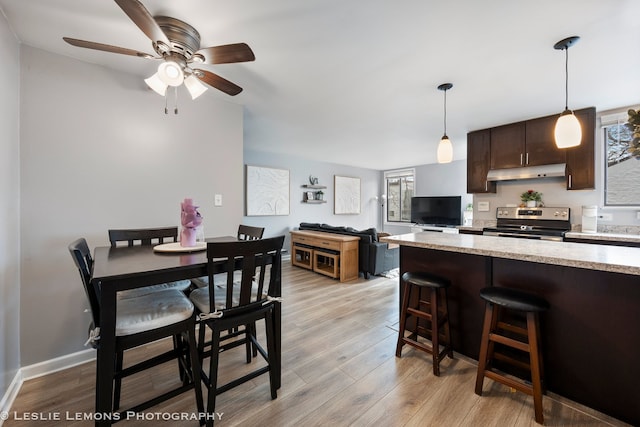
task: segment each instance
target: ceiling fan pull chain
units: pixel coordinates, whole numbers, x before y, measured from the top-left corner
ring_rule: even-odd
[[[174,114],[177,115],[178,113],[178,87],[176,86],[174,87],[175,91],[175,105]]]
[[[165,94],[165,114],[168,114],[168,104],[167,106],[168,101],[167,99],[168,97],[166,93]]]

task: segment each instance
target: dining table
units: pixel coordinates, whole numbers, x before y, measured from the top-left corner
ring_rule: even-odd
[[[112,411],[113,404],[112,385],[111,379],[114,372],[116,314],[117,310],[117,292],[162,283],[208,276],[206,248],[192,251],[158,251],[151,245],[115,247],[107,246],[95,248],[91,285],[95,287],[99,299],[100,313],[100,337],[97,353],[95,419],[95,426],[110,425],[114,415]],[[276,378],[277,388],[280,388],[281,306],[280,301],[275,301],[273,314],[276,331],[276,351],[278,358]],[[235,242],[239,240],[234,236],[207,237],[204,242]],[[272,296],[281,297],[281,283],[279,277]],[[220,269],[214,273],[223,272],[224,267],[221,262]]]

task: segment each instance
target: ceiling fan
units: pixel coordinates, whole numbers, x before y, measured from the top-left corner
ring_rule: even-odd
[[[118,5],[141,30],[151,39],[153,48],[157,55],[150,54],[116,46],[67,37],[63,37],[64,41],[74,46],[150,59],[160,59],[164,61],[158,66],[158,72],[144,81],[155,91],[164,96],[168,86],[179,86],[184,83],[193,100],[206,91],[206,86],[202,85],[201,81],[233,97],[241,92],[242,88],[212,72],[194,67],[200,64],[220,64],[255,61],[254,53],[246,43],[240,43],[203,48],[200,47],[200,36],[197,30],[190,25],[180,20],[165,16],[152,16],[139,0],[114,0]]]

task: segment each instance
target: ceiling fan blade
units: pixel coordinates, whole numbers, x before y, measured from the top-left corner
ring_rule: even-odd
[[[195,69],[194,73],[200,80],[209,85],[231,96],[234,96],[242,92],[242,88],[229,81],[218,75],[208,71],[199,69]]]
[[[118,5],[141,30],[154,42],[161,41],[169,46],[169,40],[166,35],[146,8],[137,0],[114,0]]]
[[[201,49],[195,53],[204,56],[204,63],[211,64],[219,64],[243,62],[255,61],[255,55],[249,46],[245,43],[237,43],[235,44],[224,45],[205,48]]]
[[[63,37],[64,41],[74,46],[79,47],[109,52],[134,56],[151,59],[156,58],[150,54],[116,46],[94,42],[76,39],[67,37]]]

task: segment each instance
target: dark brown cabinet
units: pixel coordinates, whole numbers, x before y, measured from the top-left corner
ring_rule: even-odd
[[[490,129],[491,138],[490,163],[491,169],[513,168],[524,166],[525,138],[525,122],[516,123],[497,127]]]
[[[566,163],[566,151],[556,147],[554,133],[555,127],[559,114],[550,116],[540,118],[526,121],[526,141],[525,166],[533,166]]]
[[[559,114],[557,114],[468,133],[467,138],[467,193],[496,193],[496,182],[486,182],[487,172],[491,169],[501,169],[567,163],[566,185],[568,190],[595,189],[595,123],[596,111],[594,107],[574,111],[582,127],[583,138],[580,146],[567,149],[558,149],[555,144],[554,129]]]
[[[496,127],[491,129],[491,169],[498,169],[565,163],[566,159],[565,151],[557,148],[555,144],[554,133],[555,123],[559,115],[554,115]]]
[[[487,182],[487,174],[489,170],[491,146],[491,133],[489,129],[467,133],[467,193],[496,193],[496,182]]]
[[[582,130],[582,143],[577,147],[566,149],[567,177],[567,190],[595,189],[595,129],[596,111],[594,107],[584,109],[573,111],[580,122]]]

